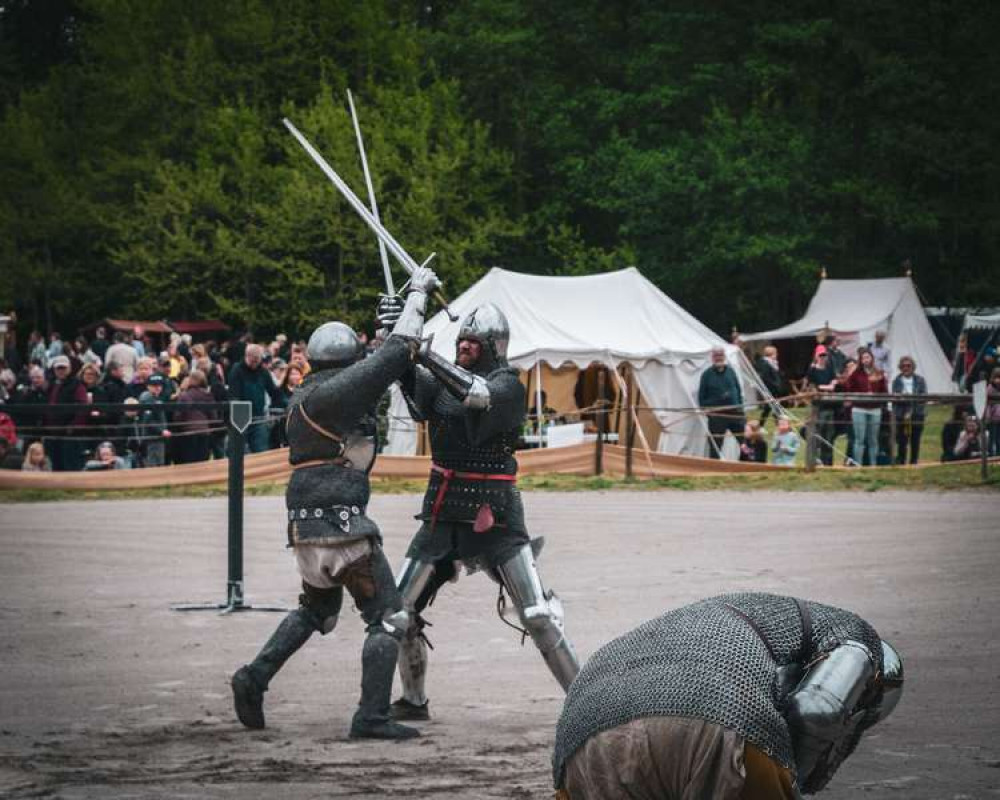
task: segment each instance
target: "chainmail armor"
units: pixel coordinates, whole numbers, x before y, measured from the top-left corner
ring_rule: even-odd
[[[288,524],[290,541],[354,538],[360,535],[380,539],[379,529],[364,513],[370,494],[368,474],[374,462],[376,431],[374,409],[379,399],[410,365],[410,350],[404,342],[390,338],[370,357],[344,368],[323,370],[309,375],[300,387],[295,390],[289,405],[287,431],[290,464],[294,465],[312,461],[325,461],[329,463],[293,471],[286,492],[286,509],[327,508],[337,506],[358,507],[362,514],[352,517],[346,532],[336,516],[302,518]],[[342,457],[345,442],[349,447],[353,441],[371,445],[357,449],[370,454],[365,464],[336,463]],[[312,420],[343,441],[338,442],[321,434],[306,422],[298,408],[301,404]]]
[[[777,668],[794,663],[806,664],[850,638],[867,646],[877,659],[876,670],[881,671],[881,641],[872,627],[851,612],[807,601],[812,627],[811,641],[804,644],[802,619],[794,598],[755,593],[740,593],[706,599],[665,614],[646,623],[601,647],[588,661],[570,688],[558,725],[553,760],[555,785],[561,787],[566,760],[591,736],[645,716],[675,716],[701,718],[734,730],[784,767],[795,770],[791,737],[780,708],[785,698],[778,696]]]

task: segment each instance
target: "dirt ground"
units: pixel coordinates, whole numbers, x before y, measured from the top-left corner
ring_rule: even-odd
[[[226,499],[74,502],[0,507],[0,796],[11,798],[318,798],[322,797],[551,798],[549,761],[562,694],[535,651],[495,618],[495,586],[479,574],[444,589],[429,614],[432,644],[429,692],[434,717],[419,740],[402,744],[353,742],[345,736],[358,693],[362,623],[348,603],[336,632],[310,641],[276,678],[266,698],[268,729],[249,733],[235,721],[227,682],[232,670],[251,658],[281,617],[274,613],[172,612],[171,603],[223,599],[226,573]],[[525,496],[531,532],[547,537],[542,576],[562,596],[569,632],[583,659],[609,639],[667,609],[727,590],[758,590],[792,594],[848,607],[870,620],[905,656],[906,694],[894,716],[865,739],[822,796],[832,798],[1000,798],[1000,579],[1000,496],[983,494],[852,493],[836,494],[627,492],[562,494],[534,492]],[[267,498],[247,498],[245,569],[248,601],[294,604],[298,593],[294,563],[283,547],[283,501]],[[414,525],[415,496],[375,496],[370,511],[383,527],[389,559],[398,563]]]

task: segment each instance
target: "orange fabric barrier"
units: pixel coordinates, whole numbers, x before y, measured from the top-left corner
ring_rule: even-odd
[[[221,484],[228,480],[228,460],[215,460],[195,464],[115,471],[42,473],[0,470],[0,489],[101,490],[121,490]],[[591,442],[568,447],[519,451],[517,457],[521,475],[564,474],[591,476],[595,474],[595,445]],[[693,457],[652,453],[648,455],[657,477],[759,473],[802,470],[766,464],[731,462]],[[245,483],[285,483],[291,472],[285,449],[245,456]],[[430,458],[426,456],[379,456],[372,474],[372,478],[426,479],[430,469]],[[604,475],[618,479],[625,475],[626,447],[617,445],[605,445],[603,452]],[[636,448],[633,452],[633,475],[644,480],[652,477],[646,455],[642,450]],[[905,467],[911,469],[937,466],[936,462]],[[991,464],[1000,464],[1000,459],[991,458]]]

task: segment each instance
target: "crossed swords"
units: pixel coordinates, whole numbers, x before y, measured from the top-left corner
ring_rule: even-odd
[[[359,123],[352,96],[349,90],[347,94],[369,196],[371,204],[371,210],[366,206],[298,129],[285,117],[282,122],[361,218],[376,235],[388,294],[395,295],[387,252],[391,252],[409,275],[421,267],[425,266],[437,255],[434,251],[419,265],[381,223]],[[436,289],[434,296],[447,313],[451,321],[457,321],[458,317],[450,309],[447,301],[440,291]]]

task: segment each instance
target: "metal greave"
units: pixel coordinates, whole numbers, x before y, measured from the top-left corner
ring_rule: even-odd
[[[434,565],[423,561],[406,558],[397,578],[397,586],[402,596],[404,608],[410,615],[410,627],[399,643],[398,668],[403,691],[403,698],[414,705],[422,705],[426,703],[425,683],[428,659],[427,646],[421,634],[420,625],[415,607],[419,598],[433,576]]]
[[[530,543],[523,546],[519,552],[500,567],[499,572],[517,610],[520,620],[541,653],[549,669],[566,692],[579,670],[579,662],[573,647],[564,634],[562,620],[562,605],[552,591],[546,593],[542,585]]]

